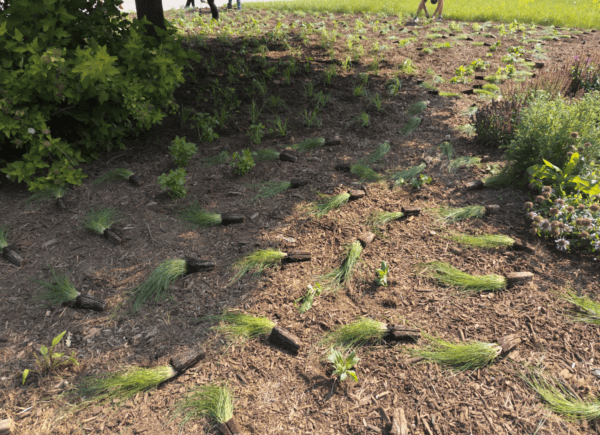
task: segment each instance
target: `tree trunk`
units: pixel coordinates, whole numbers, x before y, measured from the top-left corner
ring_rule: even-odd
[[[144,17],[154,25],[164,30],[166,29],[163,9],[162,0],[135,0],[137,16],[138,20]],[[158,39],[157,33],[152,25],[147,25],[146,30],[148,35],[153,36]]]

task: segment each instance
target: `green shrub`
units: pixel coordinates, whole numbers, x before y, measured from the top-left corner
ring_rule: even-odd
[[[163,119],[166,111],[176,108],[172,93],[183,80],[183,66],[188,56],[181,46],[181,39],[176,39],[176,29],[167,24],[167,30],[156,29],[161,41],[145,34],[146,21],[128,20],[118,9],[119,0],[107,0],[94,6],[86,0],[57,0],[41,2],[11,2],[0,14],[0,156],[0,168],[12,181],[27,182],[31,191],[54,185],[79,184],[86,176],[78,166],[97,157],[99,152],[122,147],[122,137],[146,130]]]
[[[188,164],[190,159],[197,153],[198,149],[195,143],[187,143],[185,137],[179,138],[181,137],[177,136],[173,141],[171,146],[169,146],[169,150],[175,162],[178,167],[186,167]]]
[[[244,175],[248,173],[251,168],[255,166],[255,163],[253,159],[252,153],[249,148],[245,150],[243,150],[241,154],[235,152],[232,157],[231,164],[235,174],[240,175]]]
[[[527,107],[521,111],[519,122],[515,129],[514,139],[505,147],[506,151],[504,156],[508,163],[503,172],[519,184],[525,184],[528,180],[523,175],[530,166],[541,163],[543,158],[559,167],[564,167],[569,158],[568,154],[574,142],[571,133],[578,132],[578,141],[582,144],[589,144],[585,149],[585,158],[595,160],[600,150],[600,130],[597,126],[600,116],[600,93],[586,93],[581,100],[568,100],[559,96],[551,98],[545,92],[537,92]]]
[[[170,169],[169,174],[163,174],[158,177],[157,181],[163,190],[169,190],[169,194],[174,198],[181,198],[185,197],[187,193],[187,189],[185,189],[185,185],[187,173],[184,168],[180,168],[174,171]]]
[[[215,131],[220,124],[216,117],[212,117],[207,113],[197,113],[193,115],[193,120],[195,124],[201,141],[206,142],[212,142],[220,137]]]

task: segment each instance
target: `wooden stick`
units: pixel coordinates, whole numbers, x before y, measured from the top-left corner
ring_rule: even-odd
[[[225,225],[226,226],[232,224],[236,224],[243,223],[244,221],[244,217],[245,216],[231,213],[224,213],[222,214],[221,215],[221,225]]]
[[[340,137],[337,135],[331,138],[327,138],[325,142],[324,146],[334,146],[341,145],[342,142]]]
[[[473,181],[467,182],[465,186],[467,190],[480,190],[484,188],[484,184],[483,181],[479,180],[477,180]]]
[[[297,161],[297,157],[291,154],[286,152],[282,152],[281,154],[280,152],[279,159],[280,161],[284,161],[294,163]]]
[[[507,288],[509,288],[520,285],[524,285],[532,282],[534,275],[530,272],[512,272],[514,273],[509,273],[505,276],[507,280]]]
[[[347,192],[350,193],[350,197],[349,199],[350,201],[357,200],[363,198],[366,194],[366,192],[362,190],[355,190],[351,189]]]
[[[376,236],[374,233],[370,232],[366,232],[359,235],[358,239],[363,247],[364,248],[365,248],[374,240]]]
[[[284,261],[289,263],[300,262],[310,261],[311,259],[311,253],[306,251],[292,251],[294,252],[287,253],[285,259],[284,257]]]
[[[3,251],[3,256],[6,260],[19,267],[20,267],[24,260],[21,255],[10,246],[7,246],[3,248],[2,253]]]
[[[105,229],[103,233],[105,238],[113,243],[117,245],[121,245],[123,243],[123,239],[111,230],[109,229]]]
[[[209,272],[215,269],[216,265],[215,261],[188,258],[186,259],[187,265],[187,274],[190,274],[200,272]]]
[[[205,358],[206,354],[204,349],[200,348],[195,348],[197,349],[192,349],[177,355],[171,358],[170,362],[172,366],[178,373],[182,373],[194,366],[201,360]]]
[[[83,309],[88,309],[100,312],[104,311],[105,307],[106,307],[107,303],[103,300],[98,299],[89,294],[79,294],[76,299],[73,307]]]
[[[139,187],[143,186],[144,182],[141,180],[137,174],[132,174],[128,179],[128,181],[132,184],[137,187]]]
[[[294,335],[288,331],[282,328],[276,326],[272,330],[269,336],[269,341],[274,344],[281,347],[286,349],[297,354],[302,344],[300,340]]]
[[[298,188],[306,185],[309,184],[310,181],[306,179],[294,178],[293,177],[290,181],[290,188]]]
[[[9,418],[9,419],[0,420],[0,435],[7,435],[12,433],[15,428],[15,426],[13,420]]]
[[[511,334],[503,337],[498,340],[498,344],[502,349],[502,355],[508,354],[512,349],[520,344],[522,340],[515,334]]]

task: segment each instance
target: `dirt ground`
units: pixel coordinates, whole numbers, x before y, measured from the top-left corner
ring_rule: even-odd
[[[383,416],[403,407],[411,434],[563,434],[592,433],[594,424],[567,422],[548,411],[520,376],[528,365],[543,366],[549,374],[562,377],[582,397],[597,396],[595,327],[568,321],[568,304],[560,300],[556,292],[569,285],[587,294],[596,294],[599,275],[596,257],[559,253],[551,245],[528,234],[521,211],[528,193],[511,189],[465,190],[465,182],[483,178],[502,152],[484,147],[453,129],[470,121],[463,113],[472,105],[486,103],[475,94],[452,98],[429,94],[418,82],[431,80],[430,69],[446,80],[438,89],[458,93],[484,81],[459,86],[449,83],[455,69],[478,58],[492,62],[485,75],[496,71],[509,46],[522,46],[531,51],[536,43],[523,41],[553,34],[550,29],[539,27],[501,36],[493,26],[474,33],[468,23],[461,32],[449,29],[449,22],[414,28],[400,24],[395,16],[307,15],[283,16],[282,23],[316,23],[352,34],[356,17],[367,23],[363,58],[348,72],[340,67],[348,52],[346,37],[334,43],[335,63],[313,33],[304,46],[299,35],[302,25],[290,30],[289,43],[312,68],[287,86],[279,76],[267,83],[269,95],[280,95],[287,105],[273,112],[266,108],[260,119],[289,118],[290,133],[283,139],[268,134],[260,145],[253,145],[247,136],[249,98],[242,92],[252,77],[241,77],[238,91],[243,101],[239,114],[219,131],[218,141],[199,144],[196,128],[183,124],[175,114],[144,136],[127,140],[127,149],[104,156],[84,168],[89,178],[65,196],[71,210],[62,213],[51,203],[32,208],[24,205],[29,193],[24,186],[4,183],[0,189],[1,222],[12,225],[9,241],[20,250],[27,263],[18,268],[0,259],[0,376],[1,418],[13,418],[19,434],[144,434],[217,433],[205,419],[193,420],[181,427],[171,408],[189,389],[207,382],[228,381],[235,389],[235,414],[244,434],[353,434],[384,433]],[[518,334],[523,342],[486,369],[458,373],[432,363],[404,364],[417,344],[390,344],[359,348],[358,383],[335,383],[318,342],[329,329],[353,321],[361,315],[392,324],[406,322],[450,341],[471,340],[493,342],[508,334]],[[75,392],[81,377],[137,366],[167,365],[171,355],[200,345],[208,356],[185,374],[118,407],[93,406],[76,413],[65,412],[77,399]],[[306,205],[323,194],[341,193],[360,182],[354,175],[334,171],[336,163],[355,163],[386,140],[392,149],[376,171],[399,170],[425,162],[433,183],[420,189],[390,186],[387,182],[369,184],[366,196],[315,220],[307,214]],[[391,223],[363,252],[357,275],[340,293],[320,296],[310,311],[301,315],[294,302],[305,294],[308,285],[341,263],[347,246],[369,228],[365,221],[372,210],[395,211],[403,207],[421,207],[422,215]],[[268,317],[297,336],[304,344],[298,356],[284,352],[261,339],[230,347],[200,317],[219,313],[225,308]],[[475,234],[504,234],[534,245],[535,252],[466,249],[444,238],[444,231],[427,210],[442,206],[475,205],[499,204],[500,212],[492,216],[451,225],[452,229]],[[429,260],[444,260],[472,275],[529,271],[535,274],[533,284],[495,293],[464,295],[419,276],[416,265]],[[136,315],[129,312],[129,292],[165,260],[185,256],[214,260],[218,266],[212,273],[187,275],[170,286],[173,300],[144,306]],[[246,176],[234,176],[229,166],[203,167],[200,160],[226,150],[275,148],[311,137],[341,137],[343,144],[298,154],[297,163],[274,161],[258,163]],[[60,307],[43,308],[34,298],[40,287],[31,280],[47,277],[50,266],[70,274],[77,289],[108,301],[109,308],[103,313]],[[207,75],[204,64],[196,64],[196,83],[191,78],[176,93],[178,104],[210,113],[210,102],[196,104],[196,91],[226,77],[228,56],[249,56],[239,51],[241,37],[233,36],[233,47],[226,47],[217,33],[205,34],[206,48],[196,47],[207,62],[213,54],[219,66]],[[598,54],[600,34],[560,29],[561,37],[541,40],[543,51],[523,55],[550,68],[559,67],[572,58]],[[233,262],[257,248],[311,251],[312,261],[267,270],[259,279],[248,277],[229,287]],[[174,167],[167,148],[176,135],[185,136],[201,149],[188,165],[188,197],[175,202],[162,192],[155,178]],[[24,368],[35,369],[34,353],[62,331],[69,331],[70,351],[75,351],[80,366],[40,377],[32,373],[24,386],[20,380]],[[245,215],[245,223],[194,231],[176,215],[194,199],[215,213],[234,212]],[[119,247],[81,228],[82,217],[92,207],[116,207],[123,218],[113,229],[128,240]],[[366,88],[383,96],[383,111],[377,112],[366,98],[352,96],[361,72],[369,72],[375,42],[390,47],[382,56],[377,76],[372,71]],[[299,114],[314,106],[304,92],[308,80],[332,98],[321,115],[322,129],[304,127]],[[294,177],[309,178],[311,184],[264,201],[250,202],[260,181],[287,181]],[[140,175],[146,185],[138,188],[123,181],[92,188],[91,180],[114,167],[125,167]],[[486,163],[452,173],[437,145],[449,139],[457,155],[481,156]],[[278,15],[248,11],[225,14],[222,23],[231,25],[231,16],[248,23],[253,17],[264,24],[264,35],[275,30]],[[418,128],[408,136],[398,133],[409,119],[406,108],[423,99],[430,102]],[[412,59],[417,73],[398,74],[403,86],[397,96],[386,96],[386,84],[406,59]],[[443,37],[431,41],[463,44],[425,54],[419,49],[435,25]],[[389,263],[391,284],[385,289],[372,283],[382,259]],[[267,42],[270,66],[291,54],[278,42]],[[365,109],[371,116],[371,128],[363,128],[353,119]],[[330,85],[323,84],[324,69],[333,64],[339,68]],[[502,42],[492,57],[484,57],[490,48],[470,42]],[[395,42],[413,35],[417,31],[419,40],[402,48]]]

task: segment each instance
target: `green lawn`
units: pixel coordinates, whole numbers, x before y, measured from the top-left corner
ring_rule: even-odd
[[[561,26],[583,28],[600,28],[600,0],[497,0],[484,2],[467,0],[446,0],[443,16],[446,20],[510,22],[516,20],[520,23]],[[352,13],[363,12],[407,15],[415,13],[418,6],[419,0],[392,0],[386,1],[372,0],[293,0],[253,3],[249,3],[247,7],[265,8],[289,11],[306,11]],[[435,6],[428,2],[427,6],[430,14],[434,11]]]

